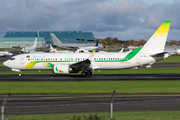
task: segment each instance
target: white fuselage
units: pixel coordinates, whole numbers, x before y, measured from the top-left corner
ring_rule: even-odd
[[[20,69],[18,70],[25,69],[52,69],[52,66],[50,65],[59,64],[68,64],[68,65],[82,61],[86,59],[88,59],[91,54],[92,53],[34,53],[32,54],[22,54],[15,56],[8,60],[4,62],[4,65],[13,69]],[[98,65],[97,69],[121,69],[134,67],[156,62],[156,60],[165,59],[163,58],[159,58],[155,59],[148,54],[138,53],[133,58],[129,59],[130,58],[125,58],[128,52],[125,52],[121,53],[117,52],[118,53],[95,53],[94,56],[93,61],[92,59],[91,63],[96,65],[97,67]]]

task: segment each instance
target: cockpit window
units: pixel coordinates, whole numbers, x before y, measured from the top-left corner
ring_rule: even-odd
[[[15,58],[10,58],[10,60],[15,60]]]

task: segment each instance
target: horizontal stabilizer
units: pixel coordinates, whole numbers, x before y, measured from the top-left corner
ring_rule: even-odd
[[[150,56],[152,57],[161,57],[167,54],[169,52],[163,52],[161,53],[156,54]]]

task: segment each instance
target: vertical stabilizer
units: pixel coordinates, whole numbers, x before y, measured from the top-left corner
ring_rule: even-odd
[[[164,49],[168,34],[171,22],[172,21],[164,21],[161,25],[151,37],[146,43],[143,47],[140,52],[150,53],[155,54],[164,52]]]
[[[62,42],[52,33],[50,33],[51,37],[55,46],[56,44],[58,46],[62,44]]]
[[[32,47],[35,49],[37,46],[37,38],[36,36],[34,43],[34,45]]]
[[[54,49],[50,44],[50,50],[53,50]]]

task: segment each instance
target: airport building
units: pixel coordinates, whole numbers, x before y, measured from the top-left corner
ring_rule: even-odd
[[[3,38],[0,38],[0,48],[6,48],[19,47],[32,46],[34,43],[36,35],[37,37],[37,47],[44,47],[50,45],[50,44],[53,45],[53,42],[51,38],[50,33],[52,33],[63,43],[94,43],[95,39],[95,38],[92,32],[73,31],[42,31],[36,30],[38,31],[20,32],[7,32]]]

